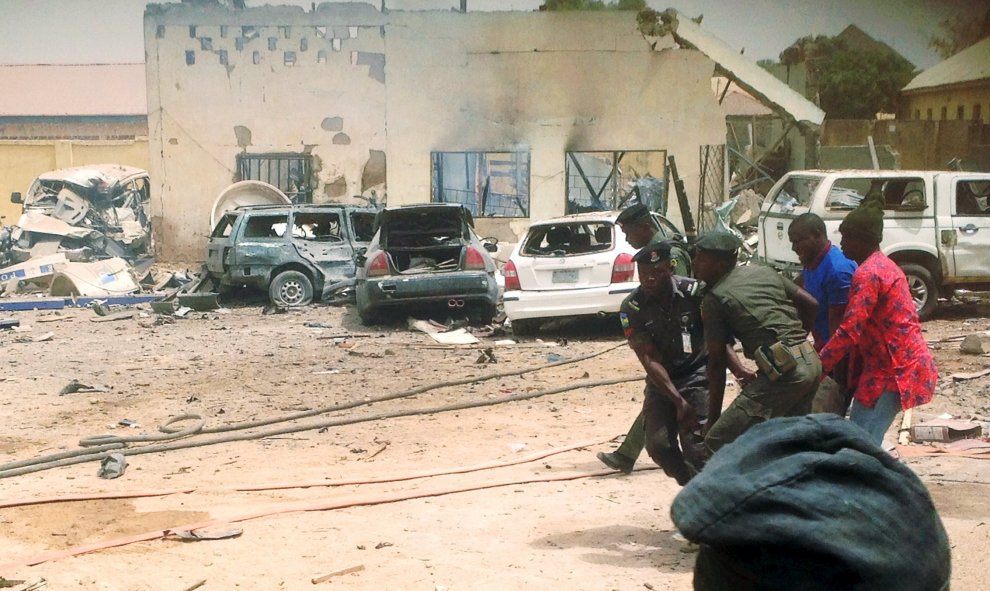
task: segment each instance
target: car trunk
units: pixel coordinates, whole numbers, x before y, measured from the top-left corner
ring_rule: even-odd
[[[382,227],[383,237],[382,246],[389,256],[393,270],[401,274],[438,273],[461,271],[464,251],[469,243],[468,231],[457,209],[428,211],[397,211],[389,212],[389,217]]]
[[[558,224],[543,226],[534,226],[528,234],[521,252],[523,264],[517,264],[517,272],[521,288],[525,290],[556,290],[604,287],[610,285],[615,257],[615,229],[611,223],[583,221],[579,223]]]

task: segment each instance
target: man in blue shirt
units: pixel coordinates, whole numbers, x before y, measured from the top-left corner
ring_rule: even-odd
[[[827,231],[823,220],[817,214],[805,213],[795,217],[788,230],[789,240],[803,267],[802,274],[803,287],[817,299],[818,307],[812,332],[816,350],[821,350],[839,325],[845,311],[852,275],[856,268],[856,263],[849,259],[827,239]],[[812,412],[831,412],[844,416],[849,406],[852,393],[846,382],[847,367],[843,364],[834,371],[832,377],[824,379],[812,404]]]

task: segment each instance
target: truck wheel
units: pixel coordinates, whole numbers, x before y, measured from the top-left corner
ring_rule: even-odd
[[[519,319],[511,322],[511,326],[514,336],[530,336],[536,333],[539,329],[542,323],[540,319],[534,319]]]
[[[930,319],[936,309],[938,294],[938,288],[929,270],[921,265],[913,263],[904,263],[900,265],[906,277],[908,286],[917,309],[919,316],[922,321]]]
[[[277,306],[290,307],[307,305],[312,302],[314,293],[312,282],[304,273],[292,270],[280,272],[272,281],[269,287],[269,296],[272,303]]]

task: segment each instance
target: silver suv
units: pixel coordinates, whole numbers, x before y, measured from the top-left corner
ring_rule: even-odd
[[[212,231],[207,248],[207,268],[211,276],[225,286],[245,285],[267,290],[272,303],[279,306],[302,306],[353,282],[356,273],[355,251],[367,245],[373,234],[372,230],[376,212],[373,208],[338,205],[278,205],[240,207],[223,215]]]

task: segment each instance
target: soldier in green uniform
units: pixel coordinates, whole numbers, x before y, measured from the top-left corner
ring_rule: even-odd
[[[707,413],[706,355],[700,318],[700,298],[697,294],[698,282],[689,278],[673,276],[670,245],[664,241],[644,247],[633,257],[638,267],[640,286],[623,301],[620,311],[620,319],[629,344],[639,359],[647,374],[642,411],[645,446],[651,458],[671,477],[683,486],[702,468],[706,457],[700,426]]]
[[[670,262],[674,274],[686,277],[690,275],[690,256],[684,246],[675,240],[667,239],[660,230],[648,207],[642,204],[637,204],[626,208],[616,217],[616,223],[622,229],[628,243],[635,248],[640,249],[652,244],[667,242],[671,248]],[[596,457],[609,467],[629,474],[645,445],[644,436],[644,418],[641,412],[630,428],[622,444],[613,452],[599,452]]]
[[[811,295],[768,267],[755,265],[736,266],[740,241],[733,233],[713,232],[698,238],[693,265],[696,277],[708,285],[702,306],[705,340],[708,354],[709,409],[705,440],[706,447],[713,453],[736,438],[753,425],[771,418],[807,414],[810,410],[821,372],[821,362],[807,336],[813,325],[818,303]],[[728,360],[724,351],[736,340],[740,342],[746,356],[756,361],[759,368],[755,375],[742,380],[743,389],[723,414],[722,409]]]

